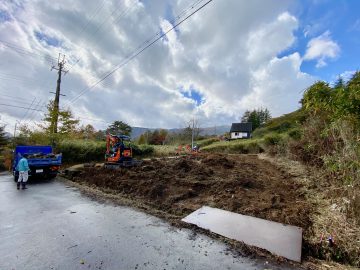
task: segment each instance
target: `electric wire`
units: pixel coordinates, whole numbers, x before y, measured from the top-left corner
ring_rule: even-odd
[[[141,49],[141,45],[138,47],[140,50],[128,55],[123,61],[112,70],[99,80],[98,80],[89,87],[85,88],[82,92],[70,101],[66,106],[70,105],[74,102],[86,92],[90,90],[100,83],[107,79],[110,76],[119,69],[131,61],[140,54],[159,40],[165,36],[171,31],[188,19],[193,15],[210,3],[213,0],[208,0],[207,2],[196,9],[184,18],[176,22],[176,20],[182,18],[180,17],[188,11],[184,10],[183,12],[176,16],[174,20],[170,22],[172,25],[172,27],[164,32],[160,31],[156,33],[153,37],[143,42],[143,45],[148,44]],[[0,106],[5,106],[17,108],[26,109],[28,113],[30,111],[45,112],[38,108],[39,102],[36,107],[32,108],[33,103],[28,107],[0,103]],[[0,40],[4,44],[9,47],[13,47],[14,49],[23,50],[24,53],[29,53],[43,57],[43,55],[36,54],[32,52],[27,52],[21,48],[17,48],[8,44],[7,44]],[[99,122],[110,123],[104,120],[97,120],[89,118],[83,117],[76,117],[79,118],[86,119]],[[199,3],[203,2],[205,0],[199,0],[189,8],[192,9]],[[106,19],[96,30],[93,34],[97,33],[102,26],[106,21]],[[114,13],[113,11],[108,18],[110,18]],[[56,59],[50,56],[48,56],[52,59]],[[155,36],[155,40],[151,41]],[[80,62],[78,60],[76,63]]]
[[[36,116],[36,111],[31,111],[28,117],[27,123],[28,121],[28,123],[32,121]],[[40,104],[42,101],[40,98],[38,102],[37,103],[37,105],[36,103],[34,107],[35,109],[39,109],[41,108]],[[43,104],[46,102],[41,103]]]
[[[193,15],[202,9],[206,6],[211,2],[214,0],[208,0],[203,4],[199,7],[197,8],[184,18],[175,23],[170,29],[162,33],[152,41],[150,42],[145,46],[138,51],[123,60],[123,62],[118,65],[112,70],[99,80],[91,85],[91,86],[84,89],[74,98],[67,105],[74,103],[75,101],[88,91],[89,91],[113,74],[119,69],[135,58],[143,52],[148,48],[154,44],[159,40],[165,36],[171,31],[188,19]]]
[[[33,111],[45,114],[46,113],[44,110],[36,108],[36,105],[34,108],[30,108],[28,107],[15,105],[9,104],[0,103],[0,106],[4,106],[16,108]],[[110,124],[111,122],[105,120],[92,118],[87,117],[80,115],[75,115],[74,118],[76,118],[93,121],[93,122],[104,123]],[[44,101],[41,105],[41,107],[47,107],[42,105],[46,103]],[[33,123],[35,122],[31,119],[30,121],[33,121]]]
[[[95,8],[94,12],[93,13],[90,17],[86,24],[85,24],[78,35],[78,36],[82,36],[81,35],[87,28],[90,24],[90,23],[102,9],[105,5],[106,1],[104,0],[103,0],[101,4]]]
[[[36,100],[36,98],[34,98],[30,105],[23,116],[20,120],[19,122],[21,123],[27,115],[30,110],[31,108],[32,110],[32,106],[33,104]]]
[[[8,104],[0,103],[0,106],[4,106],[16,108],[27,109],[32,110],[38,111],[42,111],[43,110],[33,109],[28,107],[13,105]]]
[[[115,21],[116,24],[120,19],[128,14],[135,5],[138,2],[135,0],[132,5],[129,6],[124,9],[122,13],[121,11],[114,21]],[[93,36],[100,31],[100,30],[105,24],[112,16],[112,15],[116,13],[116,10],[115,10],[98,26],[97,26],[95,30],[90,36]],[[75,62],[75,63],[71,65],[68,69],[68,71],[69,71],[80,62],[81,58],[78,58]],[[92,45],[95,46],[99,43],[101,39],[96,39],[94,44]],[[83,32],[82,30],[81,34]],[[104,1],[103,4],[105,3]],[[91,76],[93,77],[92,74]]]
[[[13,50],[14,50],[20,54],[25,55],[40,57],[47,60],[47,61],[52,60],[52,61],[57,60],[57,59],[53,57],[48,54],[44,54],[40,52],[42,51],[36,50],[40,53],[37,53],[33,51],[31,51],[24,47],[22,47],[18,45],[13,44],[7,41],[3,40],[0,39],[0,43],[1,43],[5,46]]]

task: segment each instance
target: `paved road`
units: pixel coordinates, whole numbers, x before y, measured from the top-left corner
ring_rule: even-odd
[[[226,251],[226,246],[203,235],[195,235],[189,230],[175,228],[159,219],[130,208],[101,204],[81,195],[75,188],[68,187],[58,181],[35,183],[29,186],[29,190],[17,190],[11,176],[3,173],[0,177],[0,270],[25,269],[117,269],[239,269],[291,269],[268,264],[264,261],[252,260],[245,258],[237,257]]]

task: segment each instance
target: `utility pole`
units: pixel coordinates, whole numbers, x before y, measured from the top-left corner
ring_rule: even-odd
[[[54,104],[52,120],[52,125],[53,129],[52,133],[57,133],[59,112],[59,106],[60,96],[66,96],[60,93],[61,79],[62,73],[66,74],[69,71],[64,70],[65,62],[65,56],[64,54],[61,60],[61,54],[59,53],[58,61],[57,66],[53,65],[51,69],[52,71],[53,69],[58,70],[58,76],[57,83],[56,92],[49,92],[55,94]]]
[[[192,122],[192,133],[191,146],[191,150],[195,149],[194,148],[194,130],[195,122],[193,117]]]
[[[14,127],[13,141],[13,145],[15,148],[16,144],[15,140],[16,138],[17,124],[21,124],[20,123],[17,119]]]

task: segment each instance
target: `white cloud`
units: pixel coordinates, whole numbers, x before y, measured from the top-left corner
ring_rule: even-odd
[[[296,18],[287,12],[283,12],[285,13],[280,14],[274,22],[262,25],[258,30],[249,33],[249,37],[247,42],[248,58],[250,62],[255,63],[259,62],[260,64],[267,60],[270,60],[279,53],[291,46],[295,42],[295,37],[292,32],[298,27],[298,22]]]
[[[245,110],[265,106],[271,110],[274,116],[289,112],[297,108],[301,90],[313,82],[313,78],[300,70],[302,60],[298,53],[277,57],[293,46],[296,39],[294,32],[298,27],[299,21],[286,10],[291,1],[284,0],[260,1],[214,1],[181,25],[177,30],[169,34],[103,82],[86,93],[69,107],[80,117],[101,119],[100,122],[82,119],[86,123],[92,123],[98,128],[105,128],[108,122],[121,119],[135,126],[156,127],[178,127],[195,115],[204,126],[216,124],[228,124],[239,119]],[[65,0],[54,5],[44,0],[26,2],[20,7],[7,4],[13,20],[0,24],[0,38],[25,47],[30,51],[44,53],[57,57],[59,51],[66,54],[70,65],[81,59],[62,80],[62,92],[68,96],[62,99],[61,104],[65,104],[117,65],[139,45],[160,30],[171,28],[171,17],[179,13],[193,1],[189,0],[173,1],[127,1],[120,5],[118,1],[105,1],[102,9],[95,13],[100,4],[94,2]],[[0,93],[25,97],[31,94],[44,101],[54,96],[48,93],[54,90],[56,83],[56,72],[50,72],[50,64],[39,57],[30,57],[4,47],[0,45],[0,73],[11,73],[33,81],[30,85],[18,80],[0,80]],[[61,40],[61,47],[57,48],[38,41],[33,32],[38,31]],[[22,117],[23,111],[11,108],[0,107],[1,113],[11,121]],[[198,107],[195,101],[185,97],[181,91],[191,87],[202,96],[203,101]],[[318,60],[331,58],[329,54],[317,56],[311,55]]]
[[[315,65],[319,68],[327,65],[326,60],[329,59],[333,59],[337,58],[340,52],[340,48],[338,44],[330,38],[330,31],[326,31],[321,35],[315,38],[311,39],[308,43],[306,52],[304,58],[304,60],[317,60],[317,65]]]
[[[277,115],[281,114],[285,111],[289,112],[299,107],[299,102],[304,89],[314,82],[314,77],[300,71],[300,66],[302,61],[300,56],[297,52],[293,54],[280,58],[275,57],[267,64],[255,71],[252,78],[251,85],[253,91],[246,96],[243,97],[240,103],[242,107],[251,108],[258,107],[256,108],[264,107],[271,108],[272,114]],[[278,78],[275,80],[272,78]]]

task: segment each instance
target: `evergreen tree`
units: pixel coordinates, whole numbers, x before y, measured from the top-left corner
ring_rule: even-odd
[[[120,134],[130,136],[132,131],[131,125],[130,127],[127,123],[126,123],[122,121],[115,121],[108,127],[107,131],[112,134],[116,135]]]
[[[252,124],[252,129],[254,130],[259,127],[263,125],[272,118],[269,110],[266,107],[265,109],[261,108],[261,109],[250,111],[249,110],[245,111],[244,115],[242,116],[241,121],[245,123],[246,122],[251,122]]]

